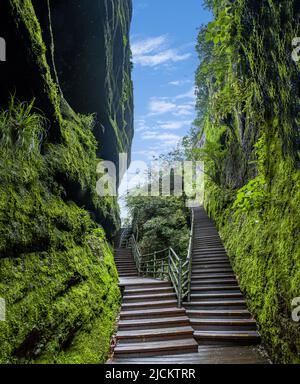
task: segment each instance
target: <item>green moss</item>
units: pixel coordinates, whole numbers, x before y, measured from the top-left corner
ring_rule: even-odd
[[[300,184],[299,157],[299,123],[297,119],[299,106],[299,68],[291,59],[291,42],[294,36],[299,36],[299,15],[295,1],[284,0],[279,3],[271,0],[258,2],[239,0],[231,4],[222,0],[209,2],[213,9],[215,21],[202,29],[199,38],[198,50],[202,60],[196,79],[199,90],[197,106],[200,114],[196,122],[200,136],[205,135],[206,143],[202,149],[195,152],[206,162],[206,179],[205,204],[208,211],[218,225],[242,289],[246,295],[250,309],[257,319],[264,344],[275,362],[290,363],[299,363],[300,349],[300,339],[299,324],[292,321],[292,298],[300,296],[299,279],[300,273],[299,232],[300,224],[298,211]]]
[[[0,363],[104,363],[108,355],[111,335],[114,329],[115,320],[120,304],[120,294],[118,286],[118,278],[111,249],[106,240],[104,231],[91,217],[84,203],[98,221],[110,218],[112,232],[119,222],[116,198],[100,198],[96,192],[97,144],[93,134],[94,117],[77,115],[60,96],[56,83],[51,78],[40,26],[35,14],[31,1],[11,0],[10,5],[16,27],[28,52],[28,59],[32,61],[42,90],[46,94],[47,119],[43,118],[41,113],[34,110],[35,103],[20,103],[13,98],[7,111],[0,111],[0,215],[0,296],[6,300],[7,320],[0,323]],[[51,140],[54,129],[58,140]],[[70,189],[73,195],[69,197]]]
[[[131,116],[133,116],[133,86],[131,78],[131,69],[132,69],[130,44],[128,42],[130,21],[132,16],[131,1],[120,2],[116,0],[109,1],[105,0],[105,9],[112,8],[113,18],[108,20],[105,25],[105,43],[107,60],[106,65],[107,77],[106,82],[108,106],[109,123],[113,130],[118,148],[118,152],[128,152],[128,149],[131,145],[133,134],[133,130]],[[123,43],[116,47],[114,36],[119,33]],[[114,69],[118,67],[117,71]]]
[[[29,58],[36,64],[38,71],[37,76],[40,75],[44,88],[45,93],[49,99],[49,104],[52,108],[53,114],[52,118],[60,123],[61,122],[60,105],[60,97],[57,85],[52,78],[49,66],[46,57],[46,48],[42,36],[42,31],[34,10],[31,0],[11,0],[10,2],[11,12],[13,13],[16,27],[24,40],[31,43],[27,46]]]
[[[45,128],[45,120],[32,110],[33,105],[24,103],[19,104],[12,100],[9,111],[0,112],[0,156],[4,160],[0,172],[0,297],[5,298],[7,306],[7,321],[0,323],[0,336],[1,342],[0,363],[24,362],[63,363],[81,362],[86,363],[104,362],[109,352],[109,343],[120,302],[117,272],[114,263],[112,252],[106,241],[104,232],[91,218],[89,213],[72,202],[63,200],[63,188],[55,180],[56,166],[60,165],[60,170],[86,185],[90,185],[92,178],[91,173],[92,165],[85,156],[82,146],[86,145],[86,150],[96,150],[90,133],[83,131],[83,126],[71,124],[67,127],[65,147],[49,145],[49,152],[41,153],[41,145]],[[82,155],[79,165],[83,166],[72,173],[72,157]],[[61,155],[60,162],[55,162],[53,153]],[[89,171],[83,176],[85,169]]]

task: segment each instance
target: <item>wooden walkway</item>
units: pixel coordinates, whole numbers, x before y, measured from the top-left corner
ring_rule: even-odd
[[[186,315],[185,309],[177,307],[177,302],[176,297],[170,282],[153,279],[143,278],[138,278],[136,269],[131,251],[127,249],[120,249],[115,252],[116,263],[120,276],[120,285],[123,292],[123,303],[121,309],[117,335],[117,345],[114,352],[114,359],[119,361],[125,358],[131,358],[153,356],[159,356],[173,354],[181,354],[197,352],[198,345],[193,336],[193,330]]]
[[[203,208],[196,208],[194,211],[194,233],[192,255],[192,265],[191,298],[190,302],[183,303],[195,331],[194,336],[201,345],[208,344],[225,345],[223,344],[240,345],[253,345],[260,343],[260,337],[257,331],[256,322],[247,309],[246,303],[231,266],[227,255],[218,233],[213,223],[207,215]]]
[[[118,323],[117,340],[113,358],[109,363],[118,364],[268,364],[269,360],[261,348],[257,345],[261,340],[256,328],[256,323],[248,311],[244,299],[232,270],[230,263],[217,231],[203,209],[194,209],[194,231],[191,297],[191,301],[184,303],[184,308],[178,308],[175,293],[170,282],[153,279],[138,277],[136,266],[130,249],[117,249],[114,255],[120,278],[120,286],[123,292],[123,302]]]

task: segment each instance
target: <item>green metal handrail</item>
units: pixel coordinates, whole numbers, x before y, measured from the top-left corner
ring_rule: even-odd
[[[158,278],[162,280],[167,280],[172,282],[178,301],[178,307],[181,307],[184,299],[190,301],[191,276],[192,268],[192,248],[194,229],[194,213],[192,209],[191,216],[191,227],[188,251],[186,260],[182,260],[171,247],[148,254],[142,255],[134,235],[133,233],[126,243],[126,248],[131,248],[139,276],[146,277]]]

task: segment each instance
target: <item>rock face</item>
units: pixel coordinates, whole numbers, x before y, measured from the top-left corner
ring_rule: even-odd
[[[45,0],[32,0],[34,9],[42,28],[42,36],[45,43],[47,63],[54,81],[58,83],[65,99],[76,112],[82,114],[96,114],[97,122],[94,133],[98,143],[97,157],[112,161],[118,166],[118,152],[126,152],[130,161],[131,146],[133,135],[133,88],[131,78],[131,53],[129,41],[129,32],[132,15],[132,7],[131,0],[125,0],[121,2],[117,0],[56,0],[49,2]],[[9,94],[15,91],[17,96],[20,100],[29,100],[33,97],[37,98],[38,105],[44,111],[48,110],[52,104],[48,101],[49,91],[41,88],[46,85],[44,80],[38,77],[42,74],[40,68],[36,68],[36,64],[28,54],[29,47],[21,41],[26,39],[25,32],[18,33],[11,31],[15,15],[11,14],[9,2],[5,1],[1,5],[1,35],[6,39],[8,48],[8,60],[6,64],[2,64],[1,73],[1,88],[0,103],[5,105]],[[51,109],[49,115],[54,115]]]
[[[54,55],[59,82],[64,95],[72,107],[79,113],[87,114],[97,112],[98,124],[96,135],[99,145],[98,156],[113,161],[118,164],[118,152],[128,152],[130,157],[130,151],[133,134],[133,105],[131,73],[131,52],[129,44],[129,28],[132,15],[131,0],[89,0],[84,2],[80,0],[61,0],[51,3],[52,26],[55,48]]]
[[[300,93],[299,64],[292,59],[292,40],[300,34],[300,2],[295,0],[269,1],[236,0],[229,5],[227,1],[210,2],[216,18],[199,35],[199,49],[203,60],[197,74],[200,133],[204,134],[205,144],[201,151],[206,164],[206,207],[220,229],[242,289],[247,295],[251,309],[259,323],[263,340],[274,361],[284,363],[299,363],[300,349],[299,323],[292,320],[292,299],[299,296],[300,257],[299,238],[300,221],[299,217],[300,181],[299,161],[300,141],[299,99]]]
[[[0,36],[6,40],[7,60],[0,64],[0,297],[6,300],[7,317],[5,322],[0,322],[0,362],[87,363],[104,362],[108,354],[110,338],[119,304],[118,278],[111,251],[107,241],[119,227],[119,216],[116,197],[98,197],[95,189],[97,180],[96,168],[100,158],[116,161],[119,151],[130,152],[133,133],[133,110],[129,33],[131,17],[131,1],[3,0],[0,4]]]

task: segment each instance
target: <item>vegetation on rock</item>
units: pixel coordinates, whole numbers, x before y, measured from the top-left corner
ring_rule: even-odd
[[[6,300],[6,322],[0,322],[0,363],[100,363],[106,360],[120,302],[117,271],[115,266],[111,247],[107,241],[120,226],[119,213],[116,199],[111,197],[100,198],[96,192],[96,169],[100,154],[99,147],[103,144],[96,134],[96,128],[99,124],[92,112],[84,115],[74,112],[65,99],[55,76],[54,62],[49,54],[55,47],[48,34],[43,12],[48,12],[49,1],[40,8],[41,3],[33,0],[3,0],[0,6],[0,33],[6,38],[8,45],[18,47],[1,71],[0,116],[0,296]],[[120,3],[118,8],[107,9],[112,15],[101,15],[108,19],[122,17],[124,34],[128,40],[130,18],[125,8]],[[119,151],[114,140],[104,144],[113,151]],[[131,81],[131,68],[128,63],[125,69],[127,82]],[[116,98],[110,112],[120,107]],[[123,34],[113,42],[124,44]],[[107,25],[106,32],[113,34],[114,29]],[[132,114],[129,110],[127,117],[131,122]],[[126,143],[130,150],[131,140]],[[20,61],[24,64],[20,70]],[[108,69],[118,71],[116,67]]]
[[[299,363],[300,349],[300,337],[299,324],[292,321],[292,299],[300,296],[300,271],[299,234],[300,222],[298,210],[300,194],[299,145],[299,65],[292,60],[292,41],[295,36],[299,36],[300,20],[299,2],[291,0],[275,1],[270,0],[256,1],[240,0],[233,2],[225,0],[213,0],[206,3],[212,8],[215,19],[200,31],[198,47],[201,63],[196,76],[196,84],[198,88],[198,116],[196,123],[198,130],[191,137],[195,144],[193,156],[204,159],[206,172],[205,204],[208,211],[217,224],[220,230],[242,289],[247,295],[249,307],[259,323],[261,335],[274,361],[284,363]],[[199,143],[205,143],[202,148],[197,147]]]

